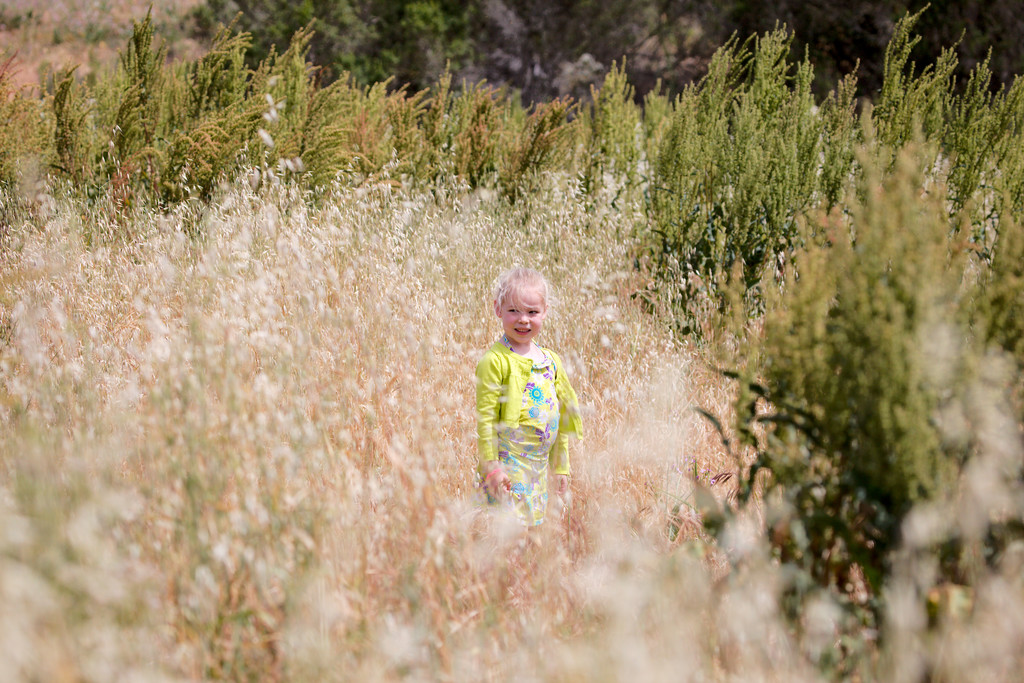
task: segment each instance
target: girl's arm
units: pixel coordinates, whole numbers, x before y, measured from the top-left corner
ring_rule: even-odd
[[[496,429],[499,418],[499,408],[503,390],[500,365],[497,358],[490,354],[486,354],[477,365],[476,372],[476,417],[478,457],[482,472],[484,464],[497,460]]]
[[[558,433],[554,444],[549,454],[549,466],[554,474],[561,475],[570,475],[568,444],[570,431],[579,439],[582,435],[581,423],[579,415],[578,399],[565,372],[561,359],[556,353],[548,349],[555,361],[556,377],[555,382],[556,392],[558,396],[560,416]]]
[[[497,452],[497,423],[500,417],[500,405],[505,389],[503,385],[500,361],[491,354],[486,354],[477,366],[476,373],[476,404],[477,418],[478,470],[484,479],[484,488],[491,496],[499,497],[510,488],[510,480],[501,467]]]
[[[568,449],[568,433],[564,431],[560,430],[552,447],[549,453],[549,466],[554,474],[570,475],[570,467]]]

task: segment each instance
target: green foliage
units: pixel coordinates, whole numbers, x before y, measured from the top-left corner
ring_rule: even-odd
[[[120,92],[119,105],[113,122],[111,140],[111,154],[107,159],[107,173],[109,177],[119,173],[131,174],[138,171],[146,184],[151,186],[156,181],[154,170],[157,151],[155,147],[158,126],[160,121],[161,90],[163,86],[163,67],[166,57],[166,46],[153,47],[152,17],[148,14],[141,24],[134,24],[134,30],[125,50],[121,54],[118,88]]]
[[[74,183],[79,184],[86,174],[91,174],[91,165],[85,157],[83,150],[85,132],[84,128],[87,111],[77,90],[72,68],[67,71],[57,80],[52,105],[55,126],[54,141],[55,159],[54,166]]]
[[[208,199],[216,183],[229,168],[253,133],[258,119],[258,112],[253,102],[247,101],[248,75],[242,59],[249,39],[246,34],[233,35],[224,29],[216,38],[211,50],[200,59],[179,69],[173,82],[178,87],[166,103],[164,128],[167,138],[158,196],[164,204],[178,203],[193,195]]]
[[[210,51],[193,62],[164,66],[165,49],[153,47],[153,27],[148,19],[136,25],[117,72],[90,88],[76,81],[72,69],[57,80],[51,106],[55,127],[52,167],[93,200],[108,197],[115,214],[141,202],[156,201],[166,208],[189,199],[209,200],[218,184],[252,167],[251,180],[293,178],[320,188],[338,180],[357,183],[376,176],[431,183],[439,174],[457,174],[472,186],[499,185],[513,199],[545,169],[571,170],[576,124],[568,122],[575,105],[569,98],[524,110],[503,91],[480,83],[452,92],[450,74],[445,73],[432,90],[392,89],[390,80],[360,87],[349,75],[321,88],[316,70],[309,67],[308,52],[314,36],[309,28],[296,32],[284,53],[272,52],[255,70],[244,64],[251,36],[226,27],[219,32]],[[617,86],[620,94],[629,90],[620,72]]]
[[[1024,69],[1024,51],[1018,39],[1024,20],[1015,5],[984,0],[930,0],[926,3],[908,3],[901,0],[862,0],[858,2],[833,2],[795,3],[784,0],[739,0],[720,4],[720,11],[730,15],[729,30],[745,35],[767,31],[779,23],[786,25],[796,36],[795,48],[802,53],[806,52],[816,67],[815,92],[821,97],[836,88],[843,78],[855,71],[862,85],[861,97],[875,99],[883,86],[885,71],[883,53],[893,36],[893,28],[908,10],[917,12],[915,23],[918,36],[907,56],[918,63],[933,62],[952,45],[957,57],[956,77],[964,80],[991,50],[996,86],[1007,85]]]
[[[862,137],[857,125],[854,100],[857,80],[852,76],[848,76],[841,81],[836,89],[822,103],[820,110],[823,125],[821,150],[823,156],[819,179],[821,198],[827,210],[839,205],[847,188],[852,171],[855,167],[855,150]]]
[[[643,132],[641,125],[641,111],[635,102],[635,89],[628,83],[624,65],[613,64],[600,88],[591,88],[592,105],[583,122],[588,131],[587,154],[583,171],[585,186],[593,191],[605,182],[605,173],[625,183],[627,187],[635,187],[639,181],[639,161],[642,147],[638,139]]]
[[[0,51],[0,188],[13,186],[19,179],[19,170],[22,160],[31,155],[39,155],[45,145],[46,129],[41,118],[38,104],[12,83],[12,72],[13,56],[5,58]]]
[[[422,89],[439,77],[448,62],[461,63],[469,52],[468,34],[471,17],[476,10],[475,5],[451,0],[421,0],[399,3],[376,0],[365,2],[313,0],[297,3],[278,0],[208,0],[193,12],[202,32],[211,33],[216,25],[237,21],[240,28],[253,34],[254,40],[248,54],[249,64],[254,67],[288,45],[296,31],[311,29],[309,58],[324,71],[323,76],[327,82],[343,76],[365,86],[393,79],[400,86]]]
[[[200,118],[205,114],[236,106],[244,100],[246,95],[248,74],[244,62],[245,53],[251,41],[249,33],[234,33],[228,28],[224,28],[214,37],[211,49],[197,61],[184,66],[184,81],[189,85],[181,122],[172,120],[172,126]]]
[[[921,197],[922,165],[931,155],[914,151],[901,154],[894,173],[884,176],[879,163],[868,159],[863,202],[852,206],[849,216],[821,217],[817,228],[822,240],[796,254],[786,288],[772,291],[764,321],[763,360],[753,368],[737,403],[739,441],[756,453],[740,487],[745,501],[761,485],[770,543],[777,557],[795,572],[790,594],[794,617],[814,590],[827,590],[866,626],[880,626],[893,552],[902,545],[905,518],[914,506],[932,502],[944,504],[954,499],[961,470],[975,451],[971,438],[942,417],[965,412],[980,345],[971,339],[961,285],[968,259],[950,239],[943,195]],[[954,560],[936,580],[958,580],[963,576]]]
[[[919,129],[928,139],[941,135],[950,109],[952,76],[957,64],[954,49],[944,49],[934,65],[928,65],[917,74],[915,64],[908,63],[912,49],[921,38],[911,33],[922,13],[904,16],[895,26],[893,37],[885,51],[883,86],[874,113],[880,141],[893,148],[898,148],[914,139],[915,134]]]
[[[408,99],[404,90],[393,93],[388,93],[387,82],[370,87],[359,87],[349,81],[341,85],[332,84],[333,98],[347,115],[345,121],[346,125],[337,142],[341,145],[334,153],[337,163],[345,163],[361,179],[379,172],[395,158],[401,160],[396,172],[409,172],[412,168],[408,153],[415,148],[416,123],[423,110],[423,94]],[[335,173],[346,166],[337,166],[331,169]]]
[[[302,159],[311,184],[315,186],[325,186],[334,179],[339,170],[349,168],[357,156],[348,142],[352,129],[350,123],[355,117],[362,93],[351,85],[349,78],[345,77],[314,93],[310,99],[307,122],[308,132],[304,139]]]
[[[779,29],[742,45],[732,40],[716,54],[704,79],[672,100],[659,89],[649,92],[641,110],[623,64],[613,66],[587,105],[565,98],[524,110],[508,91],[479,82],[454,89],[449,69],[428,89],[413,91],[387,80],[364,86],[350,73],[323,87],[323,73],[309,66],[317,35],[309,25],[293,34],[285,52],[271,50],[255,69],[246,64],[253,37],[234,26],[220,29],[209,52],[194,61],[166,65],[166,48],[157,45],[149,16],[135,26],[115,73],[85,86],[68,70],[56,80],[51,106],[53,141],[47,153],[53,168],[93,200],[108,196],[115,211],[153,200],[167,207],[190,198],[209,199],[217,185],[254,166],[259,180],[289,178],[321,187],[341,179],[355,183],[377,175],[424,183],[453,172],[473,187],[496,184],[512,200],[547,170],[580,174],[585,192],[600,192],[606,179],[615,192],[641,190],[649,195],[650,229],[645,253],[658,282],[674,301],[683,330],[693,326],[706,310],[730,307],[722,285],[734,277],[748,304],[758,306],[760,281],[781,266],[802,240],[796,225],[813,208],[840,208],[857,170],[853,148],[865,135],[855,115],[856,78],[849,76],[818,108],[811,95],[812,65],[789,60],[793,37]],[[903,146],[914,134],[938,141],[936,179],[951,186],[951,225],[966,219],[974,225],[973,240],[987,249],[999,214],[1024,211],[1024,146],[1013,143],[1024,111],[1024,86],[990,94],[991,75],[983,63],[960,95],[949,88],[950,56],[917,74],[906,63],[915,16],[904,21],[889,51],[887,84],[879,104],[864,121],[884,146]]]
[[[461,95],[451,105],[450,123],[443,133],[442,149],[451,149],[455,172],[469,182],[472,187],[492,180],[497,172],[498,151],[503,143],[494,132],[500,130],[507,106],[500,91],[481,83],[464,89]],[[436,115],[441,116],[440,101]]]
[[[572,138],[572,124],[566,122],[573,105],[569,99],[557,99],[549,103],[536,105],[524,121],[521,131],[504,151],[499,170],[499,182],[506,195],[513,200],[530,187],[537,173],[557,165],[557,160],[568,152],[568,145]]]
[[[730,281],[744,294],[740,299],[757,311],[761,282],[802,245],[797,223],[812,210],[846,210],[846,196],[861,172],[853,150],[866,139],[877,141],[875,156],[895,162],[898,150],[914,143],[918,154],[929,152],[933,157],[920,163],[928,170],[921,186],[939,185],[949,189],[948,230],[969,223],[971,240],[983,253],[990,247],[1001,216],[1021,216],[1024,200],[1024,154],[1020,140],[1024,109],[1024,84],[993,92],[988,61],[980,62],[962,88],[952,78],[958,63],[953,49],[945,50],[936,62],[920,69],[908,60],[919,37],[912,33],[921,13],[906,16],[898,23],[886,53],[884,83],[876,106],[867,105],[858,119],[855,76],[846,76],[818,108],[809,92],[814,73],[808,61],[790,66],[787,59],[792,38],[780,30],[755,41],[752,48],[730,42],[714,56],[706,78],[680,95],[660,146],[652,190],[648,254],[654,275],[673,299],[681,330],[698,330],[709,309],[725,311],[731,306],[723,286]]]
[[[754,41],[753,49],[730,42],[715,55],[704,80],[681,95],[660,151],[653,188],[651,252],[658,272],[677,290],[684,324],[693,313],[693,302],[703,296],[720,301],[719,285],[736,264],[746,290],[751,291],[784,254],[799,244],[797,218],[810,207],[818,189],[823,118],[814,113],[810,87],[812,69],[807,61],[792,67],[787,60],[791,38],[781,30]],[[833,110],[830,126],[842,131],[841,117],[848,109],[840,105]],[[847,157],[835,151],[827,160],[839,164]],[[833,177],[846,172],[830,170]]]
[[[1018,223],[1024,222],[1024,138],[1024,78],[1017,77],[1004,96],[1000,94],[995,103],[998,115],[995,129],[1004,131],[1002,137],[994,141],[992,155],[997,161],[998,169],[992,173],[991,181],[993,192],[991,199],[998,207],[997,211],[998,215],[1012,215]]]
[[[985,180],[993,158],[994,146],[1006,137],[1005,125],[990,90],[991,74],[986,60],[972,73],[963,93],[955,97],[951,103],[950,125],[945,136],[945,147],[950,157],[951,168],[948,177],[951,199],[955,211],[963,210]]]
[[[414,2],[361,1],[204,0],[191,13],[203,37],[212,36],[218,23],[228,23],[241,13],[241,27],[257,36],[248,62],[254,67],[268,56],[273,45],[282,50],[296,30],[309,26],[316,32],[309,56],[313,64],[329,72],[328,81],[345,74],[364,86],[389,78],[414,90],[428,88],[449,65],[457,79],[497,83],[521,93],[526,104],[568,95],[585,100],[590,86],[599,84],[608,65],[628,57],[628,75],[640,99],[662,86],[673,96],[703,74],[709,57],[732,35],[745,37],[769,32],[782,25],[794,34],[794,53],[805,55],[815,66],[813,92],[822,100],[848,76],[856,72],[861,89],[857,97],[876,100],[884,80],[883,53],[892,36],[894,26],[908,10],[918,11],[925,3],[909,4],[901,0],[863,0],[854,3],[829,0],[799,4],[786,0],[731,0],[727,2],[640,0],[520,0],[516,2],[421,0]],[[991,65],[996,85],[1008,85],[1024,68],[1024,44],[1014,38],[1024,32],[1024,18],[1013,3],[994,3],[989,0],[931,0],[916,23],[919,35],[908,56],[919,63],[931,63],[952,44],[957,58],[956,76],[963,78],[992,51]]]
[[[976,322],[985,341],[1011,354],[1019,369],[1024,370],[1024,293],[1024,228],[1010,217],[1005,217],[999,223],[999,234],[994,247],[991,266],[985,273],[977,299]]]
[[[394,77],[399,84],[415,89],[427,87],[438,76],[447,63],[461,64],[470,53],[469,30],[471,19],[477,9],[474,3],[467,3],[461,0],[416,0],[409,2],[397,3],[385,1],[370,2],[370,16],[374,16],[372,41],[351,57],[353,64],[347,66],[350,70],[357,71],[369,82],[379,81]]]
[[[643,175],[649,178],[651,171],[651,166],[656,159],[666,131],[671,123],[673,109],[673,103],[665,92],[659,82],[656,87],[651,90],[644,96],[643,105],[641,109],[643,132],[642,136],[644,169]]]

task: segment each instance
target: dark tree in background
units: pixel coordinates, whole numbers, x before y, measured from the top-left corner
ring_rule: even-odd
[[[882,58],[896,21],[905,14],[924,10],[914,30],[921,38],[911,56],[919,68],[934,61],[943,49],[955,46],[959,62],[957,75],[963,79],[993,50],[990,65],[996,86],[1011,82],[1014,76],[1024,72],[1024,3],[1018,1],[980,0],[973,1],[939,0],[907,2],[898,0],[852,0],[845,2],[829,0],[739,0],[732,4],[729,21],[741,36],[768,31],[783,23],[795,34],[794,49],[801,56],[805,47],[816,71],[816,90],[819,95],[829,91],[842,76],[857,70],[861,97],[873,98],[882,86],[883,65]]]
[[[897,18],[926,8],[916,27],[921,38],[912,57],[920,67],[933,62],[943,48],[956,47],[962,77],[990,54],[994,89],[1024,71],[1024,3],[991,0],[914,2],[884,0],[599,0],[208,0],[194,12],[198,34],[211,35],[218,25],[237,20],[237,28],[253,33],[250,64],[259,63],[275,44],[282,51],[295,31],[311,24],[315,32],[308,55],[328,82],[346,72],[363,85],[393,78],[393,87],[408,85],[413,91],[431,86],[447,67],[457,83],[485,81],[521,92],[524,102],[549,100],[562,94],[586,99],[591,84],[600,82],[614,62],[623,64],[639,99],[656,86],[672,94],[701,76],[712,53],[733,35],[741,39],[785,25],[794,35],[794,58],[802,58],[805,49],[815,67],[815,93],[821,98],[845,75],[857,70],[860,96],[871,99],[881,86],[884,53]]]
[[[237,29],[252,33],[253,42],[248,61],[254,67],[276,46],[279,53],[286,48],[295,32],[311,25],[314,31],[308,57],[311,62],[322,69],[322,78],[327,82],[348,71],[359,83],[369,84],[393,78],[396,85],[407,84],[416,89],[432,84],[450,61],[454,70],[469,62],[471,46],[468,32],[475,5],[457,0],[300,0],[208,0],[193,13],[198,35],[211,36],[220,24],[228,25],[235,20]]]
[[[506,83],[521,91],[525,101],[544,100],[563,95],[586,97],[591,83],[600,80],[613,63],[625,64],[627,74],[641,96],[661,82],[670,90],[677,90],[701,75],[707,58],[727,35],[711,2],[676,2],[660,0],[484,0],[475,18],[474,32],[477,60],[467,71],[469,77],[481,77],[493,82]]]

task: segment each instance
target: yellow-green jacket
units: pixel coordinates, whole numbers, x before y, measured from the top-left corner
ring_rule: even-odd
[[[497,459],[497,425],[514,428],[519,426],[524,390],[532,371],[533,361],[512,351],[500,341],[494,344],[479,361],[476,370],[476,397],[478,454],[480,463]],[[544,348],[555,362],[555,389],[559,404],[560,418],[558,435],[549,455],[549,465],[556,474],[569,474],[568,439],[570,434],[582,438],[582,424],[577,397],[570,383],[561,360],[552,350]]]

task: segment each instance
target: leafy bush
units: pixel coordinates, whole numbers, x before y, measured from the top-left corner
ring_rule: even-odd
[[[974,320],[984,341],[1008,352],[1014,359],[1018,368],[1024,370],[1024,299],[1020,296],[1024,288],[1024,228],[1009,216],[999,222],[999,234],[994,245],[991,266],[984,272],[975,301]],[[1024,399],[1024,393],[1017,398]]]
[[[777,277],[763,279],[764,313],[749,344],[740,346],[739,390],[735,423],[728,429],[716,422],[738,461],[740,503],[757,502],[767,541],[786,572],[784,603],[794,622],[822,595],[846,609],[840,632],[857,641],[868,628],[896,633],[905,626],[891,597],[908,588],[927,594],[971,594],[982,578],[1000,570],[1024,533],[1020,496],[1024,483],[1019,462],[1020,434],[1002,439],[993,425],[1022,421],[1019,329],[1022,237],[1005,179],[1016,175],[1017,122],[1011,123],[1019,85],[993,95],[986,90],[987,68],[982,64],[959,94],[949,79],[955,64],[947,54],[917,75],[906,66],[914,17],[906,17],[890,47],[885,94],[854,128],[849,86],[842,86],[822,108],[825,141],[842,140],[841,151],[827,144],[821,157],[850,170],[820,175],[823,184],[801,219],[803,225]],[[710,506],[708,530],[724,540],[735,532],[731,514]],[[978,495],[979,475],[999,494]],[[857,661],[848,658],[840,670],[846,676]],[[939,628],[934,610],[924,628]],[[745,282],[722,294],[747,291]],[[897,636],[883,646],[901,647]]]
[[[41,152],[46,134],[37,102],[15,87],[12,81],[12,72],[13,56],[7,57],[0,51],[0,187],[12,187],[18,180],[19,162],[27,156]]]
[[[915,73],[915,64],[908,64],[911,51],[920,38],[911,32],[919,18],[919,14],[906,16],[897,24],[893,37],[885,51],[883,86],[874,111],[874,120],[883,143],[895,149],[912,141],[919,130],[928,140],[941,136],[948,114],[951,96],[950,81],[957,64],[954,52],[950,49],[944,50],[934,65],[926,65],[919,73]]]
[[[447,84],[451,82],[449,75],[442,82],[442,89],[431,108],[434,125],[435,148],[443,153],[447,152],[453,156],[454,172],[468,181],[472,187],[491,183],[497,172],[498,151],[503,143],[494,132],[499,130],[507,108],[502,91],[482,83],[464,89],[458,98],[449,103],[442,96],[448,92]]]
[[[958,235],[949,233],[944,194],[921,195],[920,188],[932,153],[908,150],[899,156],[892,175],[881,173],[879,160],[866,163],[863,198],[845,217],[834,214],[814,220],[818,242],[797,253],[785,289],[771,290],[757,362],[746,372],[736,406],[741,502],[762,501],[767,541],[787,572],[784,603],[794,621],[823,592],[847,610],[843,633],[859,638],[863,628],[890,628],[888,596],[898,582],[898,555],[911,546],[932,569],[921,579],[925,593],[949,585],[973,585],[984,566],[997,567],[1011,541],[1022,538],[1020,512],[969,496],[973,460],[1004,457],[992,448],[985,411],[1006,411],[1010,405],[991,375],[997,364],[985,353],[993,347],[1019,354],[1018,342],[1004,325],[1011,305],[1004,295],[1019,283],[1019,267],[1000,258],[986,276],[994,326],[968,325],[974,295],[963,287],[965,273],[979,266]],[[948,510],[967,505],[971,508],[922,538],[916,530],[926,510]],[[1024,483],[1012,460],[996,467],[999,488],[1019,497]],[[1020,256],[1019,230],[1008,228],[1004,259]],[[728,525],[713,527],[719,535],[733,532]]]
[[[231,34],[226,30],[218,34],[210,51],[195,62],[181,66],[173,79],[174,91],[168,99],[172,104],[165,110],[167,138],[159,187],[159,199],[166,205],[180,202],[193,195],[208,199],[215,185],[231,167],[237,156],[254,133],[261,112],[247,96],[249,76],[242,59],[248,42],[247,34]]]
[[[88,145],[86,137],[88,133],[85,126],[88,113],[74,75],[74,67],[65,71],[56,82],[54,95],[51,104],[55,127],[54,136],[54,159],[50,165],[75,185],[80,186],[86,178],[92,175],[92,165],[87,149],[82,149]]]
[[[791,37],[781,30],[755,40],[752,48],[731,42],[714,55],[706,78],[680,96],[660,150],[654,177],[650,249],[656,270],[676,295],[684,328],[694,318],[693,303],[703,296],[722,303],[719,285],[735,266],[747,291],[752,290],[800,241],[796,219],[812,205],[819,185],[823,118],[815,113],[810,92],[811,64],[804,62],[791,69],[788,59]],[[833,151],[827,160],[839,164],[845,160],[843,153]],[[847,110],[839,105],[831,118],[841,117]],[[840,130],[844,124],[834,121],[831,125]],[[829,169],[833,176],[846,172]],[[835,143],[846,143],[849,139],[837,138]]]
[[[912,60],[920,64],[933,62],[943,51],[952,49],[957,61],[955,77],[965,80],[991,50],[997,86],[1011,83],[1024,66],[1024,52],[1015,36],[1021,32],[1022,18],[1011,6],[995,4],[984,0],[931,0],[927,3],[909,3],[899,0],[862,0],[858,2],[837,2],[795,3],[777,0],[742,0],[720,5],[729,16],[729,26],[741,35],[764,32],[783,24],[796,34],[796,50],[807,55],[816,66],[815,92],[822,95],[835,88],[845,75],[857,69],[863,87],[862,96],[873,100],[881,89],[886,76],[882,54],[894,35],[894,27],[907,10],[916,11],[918,37],[909,55]]]
[[[1019,222],[1024,205],[1024,151],[1017,141],[1024,116],[1024,82],[993,93],[987,61],[978,65],[963,88],[952,78],[958,64],[953,50],[945,50],[936,62],[919,69],[908,60],[918,39],[913,32],[921,13],[903,16],[886,51],[884,84],[876,104],[865,103],[858,119],[855,101],[857,78],[849,74],[818,107],[809,93],[813,70],[809,61],[790,67],[787,60],[792,38],[781,30],[755,41],[752,48],[731,42],[715,54],[706,77],[679,97],[661,143],[652,186],[651,223],[648,253],[655,276],[674,298],[681,330],[695,331],[709,308],[723,310],[730,307],[723,287],[735,272],[746,306],[757,310],[762,278],[775,272],[802,243],[796,223],[813,210],[845,210],[846,195],[861,172],[853,150],[867,137],[879,141],[878,153],[894,163],[899,149],[911,144],[932,154],[927,181],[948,188],[947,216],[951,230],[964,220],[973,227],[965,237],[984,253],[991,245],[1001,216],[1013,215]]]
[[[363,87],[347,74],[322,88],[307,58],[314,34],[309,30],[298,31],[283,54],[272,51],[256,70],[244,65],[251,36],[232,27],[220,30],[210,51],[194,61],[163,66],[165,48],[153,44],[153,25],[149,18],[136,24],[117,71],[91,87],[78,83],[72,68],[58,77],[50,107],[55,126],[52,168],[93,201],[107,196],[115,213],[152,200],[167,208],[189,199],[208,201],[217,185],[247,167],[253,169],[252,181],[288,176],[317,189],[338,180],[359,183],[379,174],[429,184],[440,175],[456,173],[472,186],[498,185],[513,199],[544,170],[573,168],[575,135],[581,124],[570,120],[576,104],[569,98],[525,109],[506,92],[480,83],[452,92],[450,73],[446,71],[431,90],[392,89],[390,80]],[[601,135],[615,135],[615,124],[605,121]],[[620,73],[618,88],[628,88]]]
[[[606,183],[605,174],[617,180],[623,179],[627,187],[635,187],[640,183],[639,172],[640,153],[643,146],[639,139],[644,132],[641,126],[642,113],[640,107],[634,102],[635,90],[628,82],[624,66],[613,64],[600,88],[592,88],[591,94],[592,104],[585,112],[586,129],[589,133],[587,140],[583,172],[585,186],[592,192]]]
[[[537,104],[518,127],[522,130],[507,145],[503,152],[499,169],[499,182],[506,195],[514,199],[522,192],[529,189],[534,178],[541,171],[551,166],[561,165],[556,161],[560,158],[565,159],[572,139],[572,124],[566,121],[574,104],[567,99],[558,99],[546,104]]]
[[[240,29],[252,33],[255,39],[248,53],[249,64],[254,67],[290,43],[295,32],[311,30],[309,59],[322,70],[325,83],[340,78],[351,78],[362,87],[394,79],[399,86],[422,90],[439,77],[448,62],[459,65],[468,52],[467,33],[474,6],[448,0],[420,0],[416,2],[395,3],[372,0],[367,2],[312,0],[302,3],[262,0],[239,2],[232,0],[207,0],[193,12],[202,33],[213,34],[218,25],[236,22]]]

